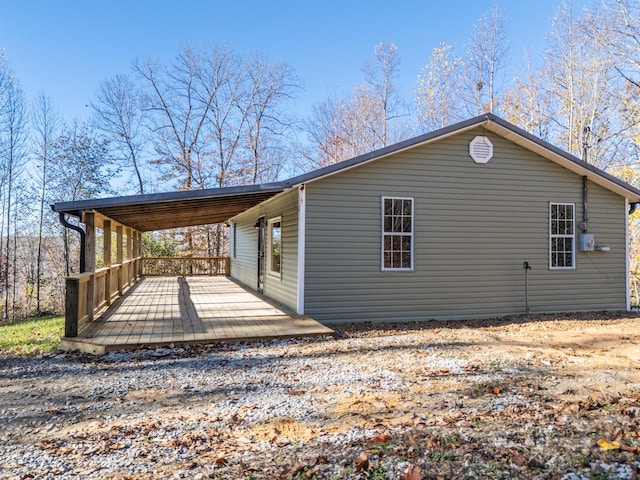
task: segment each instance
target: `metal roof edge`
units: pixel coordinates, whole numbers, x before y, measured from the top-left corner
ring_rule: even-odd
[[[130,206],[144,204],[167,203],[195,199],[217,198],[221,197],[257,193],[278,193],[291,187],[284,182],[273,182],[275,183],[262,184],[244,185],[229,187],[195,190],[189,190],[118,197],[110,197],[104,198],[62,202],[58,202],[50,205],[53,211],[57,213],[72,213],[87,210],[109,207]]]
[[[488,114],[487,129],[509,140],[537,153],[546,158],[576,173],[584,175],[592,179],[597,178],[602,186],[611,190],[630,200],[640,201],[640,189],[635,187],[620,179],[560,148],[541,139],[495,115]],[[516,141],[509,135],[505,135],[504,130],[521,138],[520,142]],[[542,152],[536,150],[533,146],[539,148]]]
[[[295,186],[318,180],[355,167],[417,146],[422,145],[484,125],[490,131],[510,141],[514,141],[513,136],[519,137],[521,141],[516,143],[539,154],[545,158],[577,173],[597,179],[599,184],[630,200],[640,201],[640,190],[633,186],[595,166],[535,136],[499,117],[491,113],[486,113],[476,117],[409,139],[387,147],[318,169],[289,179],[285,183]]]
[[[368,153],[311,171],[286,180],[286,183],[295,186],[317,180],[334,174],[408,149],[477,127],[487,121],[487,115],[481,115],[431,132],[429,132]]]

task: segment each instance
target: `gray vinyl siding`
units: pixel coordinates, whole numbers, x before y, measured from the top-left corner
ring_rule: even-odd
[[[576,268],[572,270],[549,270],[549,202],[574,203],[577,220],[582,220],[582,178],[543,158],[502,138],[478,129],[395,154],[310,183],[306,187],[306,224],[305,313],[323,322],[478,318],[525,313],[523,261],[528,261],[532,268],[529,274],[529,304],[531,313],[626,309],[625,202],[623,198],[589,182],[589,232],[595,234],[596,243],[608,245],[610,252],[578,252],[578,229],[576,233]],[[414,270],[410,272],[381,271],[381,201],[383,197],[414,197]],[[494,144],[494,157],[486,164],[476,164],[468,155],[468,143],[474,136],[486,134]]]
[[[264,294],[293,310],[297,308],[297,276],[298,206],[298,190],[292,190],[247,211],[233,218],[231,222],[236,224],[236,257],[231,256],[231,277],[253,290],[257,290],[257,266],[258,230],[254,227],[259,217],[264,216],[266,221],[281,216],[282,226],[282,244],[281,273],[280,278],[269,274],[268,267],[265,276]],[[269,237],[269,230],[267,227],[265,237],[266,246],[264,255],[268,255]]]

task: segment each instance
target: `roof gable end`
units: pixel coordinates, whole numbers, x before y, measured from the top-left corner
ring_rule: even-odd
[[[640,202],[640,190],[555,146],[536,137],[493,114],[488,113],[390,146],[291,178],[284,183],[294,186],[315,181],[397,153],[446,138],[481,126],[487,130],[545,158],[579,175],[584,176],[595,183],[627,199],[631,202]]]

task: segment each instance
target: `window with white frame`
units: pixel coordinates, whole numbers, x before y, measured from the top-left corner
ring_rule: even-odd
[[[268,223],[269,239],[269,259],[268,266],[270,274],[279,277],[281,274],[282,248],[282,224],[281,217],[275,217],[277,218],[270,219]]]
[[[567,203],[549,203],[549,260],[551,269],[571,269],[575,268],[575,204]]]
[[[403,197],[382,197],[382,271],[394,270],[409,271],[413,269],[413,242],[414,220],[414,199]]]

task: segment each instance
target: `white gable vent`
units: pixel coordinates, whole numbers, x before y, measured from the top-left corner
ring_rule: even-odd
[[[483,136],[477,136],[469,143],[469,152],[472,159],[477,163],[486,164],[493,156],[493,145],[487,137]]]

